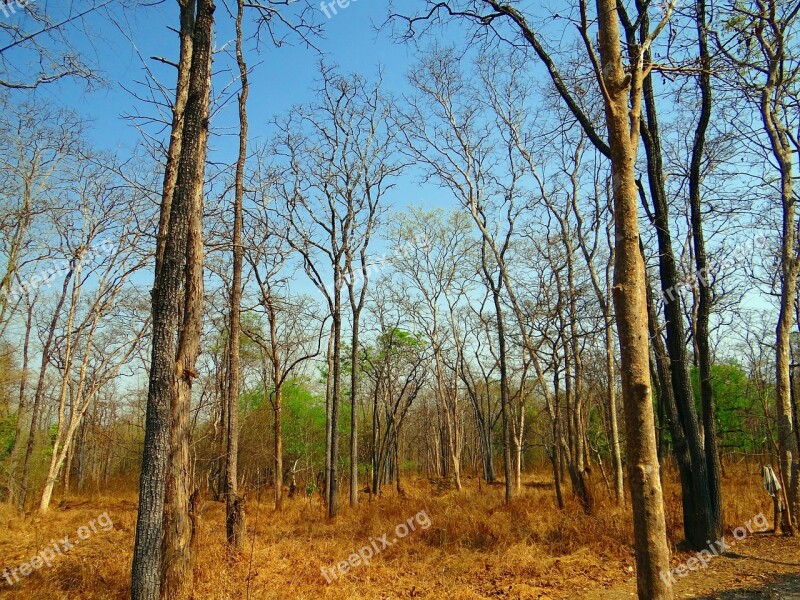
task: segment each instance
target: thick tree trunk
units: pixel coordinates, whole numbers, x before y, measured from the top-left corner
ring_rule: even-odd
[[[671,586],[660,575],[669,570],[669,549],[667,545],[664,509],[657,453],[650,380],[645,268],[639,249],[638,216],[638,199],[635,175],[636,152],[641,94],[641,63],[634,66],[628,75],[623,67],[616,0],[597,0],[599,39],[605,100],[605,112],[610,146],[616,233],[616,255],[613,292],[621,357],[622,389],[626,420],[628,468],[633,510],[638,596],[643,599],[656,600],[672,598]]]
[[[792,477],[797,451],[793,429],[794,423],[792,412],[790,366],[790,334],[792,326],[793,302],[796,292],[797,273],[793,264],[796,260],[794,256],[794,200],[784,202],[784,226],[783,231],[784,239],[782,251],[783,272],[781,286],[779,319],[776,328],[776,405],[778,417],[777,431],[780,469],[787,493],[789,505],[784,511],[784,530],[792,532],[794,515],[797,508],[797,486]],[[784,188],[789,188],[788,194],[791,195],[791,184],[787,176]]]
[[[711,501],[705,453],[689,373],[681,296],[682,284],[678,274],[671,238],[668,209],[662,164],[662,154],[652,79],[648,76],[643,83],[644,99],[647,117],[642,137],[647,156],[648,181],[653,203],[653,215],[659,250],[659,270],[664,299],[666,346],[669,357],[670,377],[668,381],[672,387],[672,393],[677,409],[678,421],[672,424],[673,428],[681,427],[688,449],[688,453],[675,454],[678,461],[690,461],[679,466],[683,471],[691,474],[690,486],[682,485],[684,513],[684,535],[694,550],[700,550],[707,547],[707,540],[715,539],[711,519]]]
[[[789,135],[780,121],[774,103],[778,81],[783,75],[782,57],[770,61],[767,84],[761,89],[760,106],[761,117],[770,141],[772,153],[778,165],[780,176],[780,189],[782,208],[780,302],[779,315],[776,327],[776,398],[779,465],[789,503],[784,512],[784,529],[793,533],[795,519],[800,508],[800,484],[793,478],[794,462],[798,460],[798,450],[793,432],[794,424],[791,399],[790,352],[790,337],[794,313],[793,308],[796,296],[798,272],[800,268],[796,247],[797,241],[796,209],[793,188],[793,158]]]
[[[195,15],[193,0],[180,0],[180,50],[171,135],[164,176],[156,254],[154,285],[152,292],[153,334],[149,387],[145,423],[145,435],[139,491],[139,502],[131,580],[131,600],[158,600],[160,596],[161,547],[163,535],[163,519],[167,466],[169,455],[169,433],[171,378],[174,360],[170,355],[175,343],[174,334],[178,321],[178,305],[177,290],[170,292],[176,296],[168,300],[159,285],[159,275],[163,269],[164,252],[169,236],[172,203],[182,146],[184,116],[188,94],[192,58],[193,34]],[[164,310],[165,305],[175,307],[168,312]]]
[[[175,391],[170,400],[170,459],[168,463],[164,516],[164,537],[162,545],[161,598],[165,600],[181,600],[187,597],[192,584],[192,539],[195,526],[190,508],[193,475],[190,460],[190,413],[192,380],[197,377],[195,365],[198,356],[202,322],[203,288],[203,194],[207,146],[211,77],[213,14],[215,7],[212,0],[199,0],[194,35],[191,72],[184,124],[181,158],[173,199],[172,213],[178,213],[176,218],[170,218],[170,235],[182,229],[181,221],[185,220],[185,256],[181,324],[178,336],[177,359],[172,367]],[[171,250],[169,240],[165,247],[165,265],[161,273],[167,286],[171,287],[170,277],[173,267],[167,267]],[[173,275],[180,277],[180,270]]]
[[[181,2],[181,55],[176,99],[182,95],[181,83],[188,77],[184,111],[176,101],[173,125],[181,126],[180,155],[177,166],[169,164],[165,178],[165,194],[170,186],[169,168],[177,168],[172,197],[162,205],[162,213],[169,211],[163,237],[163,251],[157,261],[153,294],[153,341],[145,435],[145,443],[140,480],[140,497],[132,571],[131,596],[133,600],[186,598],[191,581],[191,541],[193,530],[190,514],[189,411],[192,380],[196,377],[195,363],[199,349],[203,288],[202,200],[208,129],[211,64],[211,45],[214,5],[210,0],[199,0],[195,24],[193,2]]]

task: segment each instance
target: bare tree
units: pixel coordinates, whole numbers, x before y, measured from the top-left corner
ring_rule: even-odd
[[[227,411],[226,484],[226,533],[229,547],[239,550],[244,540],[244,508],[238,493],[238,477],[237,473],[238,459],[240,367],[240,336],[241,328],[240,319],[242,288],[243,250],[242,230],[243,226],[244,176],[247,157],[247,137],[248,133],[247,100],[249,94],[248,69],[244,58],[242,46],[243,42],[242,23],[245,5],[244,0],[238,0],[236,19],[236,57],[241,87],[238,99],[239,125],[239,147],[235,173],[234,188],[233,235],[232,239],[233,271],[230,296],[229,319]]]
[[[534,50],[546,67],[556,88],[592,141],[611,161],[616,230],[616,252],[613,294],[621,352],[623,400],[625,405],[629,474],[633,503],[638,592],[639,597],[653,599],[672,598],[671,586],[658,575],[668,568],[669,557],[651,398],[644,262],[639,252],[636,175],[635,170],[640,127],[643,82],[652,66],[646,59],[646,52],[667,24],[675,4],[669,3],[655,28],[627,50],[628,64],[624,63],[617,3],[613,0],[596,0],[596,19],[599,42],[599,58],[589,37],[588,7],[584,1],[579,2],[583,40],[603,99],[608,142],[604,141],[566,87],[557,68],[522,12],[512,5],[493,0],[467,0],[463,2],[429,2],[430,11],[422,16],[423,20],[441,16],[465,19],[479,27],[481,31],[494,31],[503,23],[510,23],[513,31]],[[412,28],[421,19],[412,17],[406,20]],[[648,7],[640,6],[643,15]]]
[[[140,498],[132,572],[132,599],[185,598],[190,584],[192,523],[190,519],[189,409],[192,381],[196,378],[195,363],[199,350],[203,293],[202,201],[207,145],[211,72],[211,48],[214,5],[211,0],[198,0],[197,5],[188,0],[179,1],[181,12],[181,51],[176,98],[186,97],[185,104],[175,101],[173,131],[178,126],[182,132],[175,139],[181,150],[169,156],[164,185],[160,234],[153,293],[153,339],[145,443],[140,481]]]
[[[439,407],[446,426],[446,445],[456,489],[461,490],[461,455],[463,447],[463,438],[459,403],[461,372],[463,365],[463,350],[458,315],[464,308],[464,301],[473,283],[478,268],[475,243],[470,236],[471,229],[463,217],[454,213],[448,216],[435,212],[414,211],[398,222],[390,236],[395,246],[390,261],[411,292],[407,307],[430,342]],[[453,355],[448,362],[448,354]]]
[[[779,261],[779,312],[776,328],[775,355],[778,447],[780,472],[790,504],[784,514],[784,528],[791,532],[796,527],[800,505],[800,452],[794,431],[797,426],[792,409],[790,342],[800,262],[797,235],[796,193],[794,189],[795,157],[800,149],[796,134],[798,125],[796,107],[800,92],[797,71],[799,57],[792,42],[798,23],[798,7],[772,0],[726,5],[729,37],[715,36],[717,45],[732,67],[729,71],[736,77],[736,85],[755,108],[762,127],[761,136],[766,137],[765,147],[778,179],[772,186],[779,196],[781,219]]]
[[[283,162],[278,168],[277,194],[286,205],[287,216],[292,232],[288,239],[291,247],[301,255],[306,273],[325,298],[332,320],[332,388],[329,426],[331,433],[330,463],[326,468],[329,485],[328,511],[332,517],[338,513],[337,494],[338,428],[342,367],[341,357],[343,313],[342,286],[347,288],[351,320],[351,364],[356,366],[361,311],[364,305],[370,272],[368,249],[374,232],[384,211],[383,199],[402,167],[395,155],[395,129],[390,126],[393,116],[392,104],[381,94],[380,83],[370,86],[362,77],[343,77],[323,65],[319,105],[299,108],[278,125],[277,152]],[[357,422],[358,378],[357,367],[351,370],[350,503],[356,506],[358,493],[357,480]]]
[[[33,2],[4,2],[0,8],[3,17],[0,21],[0,87],[9,90],[33,90],[41,86],[64,79],[82,80],[88,85],[98,81],[100,77],[86,61],[76,42],[76,37],[86,35],[90,17],[109,16],[111,0],[92,0],[79,9],[70,4],[60,4]]]
[[[254,206],[248,214],[245,250],[245,256],[258,288],[258,310],[266,316],[267,332],[248,330],[243,332],[264,351],[272,388],[266,392],[273,410],[275,509],[281,511],[283,506],[284,467],[283,434],[283,390],[290,378],[305,363],[319,354],[328,317],[320,319],[320,329],[312,328],[308,324],[317,320],[316,313],[319,306],[309,298],[291,296],[289,288],[289,278],[296,273],[290,261],[293,254],[286,237],[289,224],[270,206],[271,198],[269,181],[262,181],[263,169],[254,174],[253,187],[256,193]]]
[[[39,513],[47,513],[58,475],[73,447],[74,437],[89,407],[101,388],[113,379],[135,350],[146,329],[144,324],[131,332],[131,337],[111,346],[106,346],[100,355],[95,339],[109,320],[117,318],[117,303],[130,277],[142,267],[141,234],[133,215],[144,216],[142,197],[132,197],[124,193],[116,178],[104,176],[104,167],[91,166],[82,173],[81,186],[75,195],[74,207],[60,214],[56,225],[64,244],[72,271],[63,330],[60,324],[54,354],[62,374],[58,396],[57,425],[46,479],[39,506]]]

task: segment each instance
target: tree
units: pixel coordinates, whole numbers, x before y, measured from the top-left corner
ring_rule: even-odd
[[[402,429],[411,406],[425,385],[427,370],[424,365],[426,361],[425,342],[421,337],[398,327],[404,316],[403,307],[391,301],[390,286],[379,286],[388,293],[378,292],[372,296],[371,311],[376,318],[379,331],[375,344],[362,349],[359,355],[365,374],[370,381],[372,400],[371,465],[372,469],[371,493],[380,496],[383,484],[391,481],[393,473],[398,494],[402,495],[400,451]]]
[[[394,249],[390,261],[403,283],[401,287],[408,291],[406,307],[429,342],[433,360],[438,405],[446,427],[444,441],[456,489],[461,490],[461,456],[463,445],[461,414],[459,407],[461,371],[463,360],[462,334],[457,317],[465,308],[465,302],[477,273],[476,247],[468,221],[457,213],[428,212],[417,210],[398,221],[390,235]]]
[[[326,468],[329,489],[328,508],[331,517],[338,513],[337,480],[339,406],[341,400],[343,303],[342,288],[346,287],[351,320],[351,364],[357,365],[360,320],[371,269],[368,251],[373,234],[384,212],[384,198],[403,166],[396,157],[396,129],[391,126],[394,116],[393,104],[380,91],[380,82],[372,86],[359,76],[344,77],[323,65],[319,105],[298,108],[278,124],[279,132],[275,144],[279,162],[275,171],[276,193],[283,203],[291,232],[287,242],[301,256],[306,273],[325,299],[332,321],[331,360],[330,461]],[[350,504],[357,505],[357,426],[358,372],[354,368],[351,372]]]
[[[672,597],[671,587],[658,576],[668,568],[669,560],[663,502],[657,455],[651,392],[644,262],[639,251],[638,198],[635,167],[640,128],[643,82],[651,67],[645,54],[669,21],[675,3],[669,3],[657,26],[650,33],[627,48],[628,65],[623,62],[618,9],[615,0],[596,0],[599,59],[589,38],[587,5],[583,0],[579,4],[583,38],[603,99],[608,143],[603,141],[570,94],[553,62],[522,13],[512,5],[492,0],[475,0],[454,8],[448,2],[431,3],[430,13],[421,18],[428,19],[443,12],[494,30],[495,21],[509,21],[513,28],[533,49],[546,66],[557,89],[591,140],[610,160],[613,185],[616,247],[613,296],[621,355],[622,392],[626,418],[628,464],[634,519],[638,593],[640,598],[659,599]],[[411,27],[421,19],[412,17],[408,21]]]
[[[33,2],[4,2],[0,8],[3,17],[0,21],[0,88],[7,90],[31,90],[64,79],[76,79],[85,81],[87,85],[99,81],[99,76],[85,61],[75,42],[75,38],[86,25],[87,17],[96,13],[103,13],[108,6],[112,4],[112,0],[93,0],[76,11],[73,6]]]
[[[702,165],[705,155],[706,137],[712,114],[711,62],[708,37],[708,27],[705,0],[697,0],[695,15],[701,72],[698,78],[701,98],[701,107],[693,141],[690,163],[689,191],[692,237],[695,259],[696,273],[703,275],[698,277],[699,293],[694,337],[697,347],[697,360],[699,369],[706,471],[708,475],[708,490],[712,539],[718,539],[723,533],[721,470],[717,437],[717,423],[712,380],[712,361],[709,336],[709,324],[712,300],[710,286],[709,267],[706,250],[701,201]]]
[[[242,546],[244,534],[244,508],[238,494],[238,443],[239,429],[238,416],[240,365],[240,317],[242,290],[243,250],[242,230],[243,226],[244,178],[247,155],[247,138],[248,132],[247,109],[247,100],[249,92],[248,69],[243,55],[242,44],[243,40],[242,23],[244,8],[244,0],[238,0],[236,19],[236,57],[241,85],[238,101],[239,119],[239,148],[234,181],[234,199],[232,249],[233,259],[233,276],[231,281],[228,356],[226,479],[226,533],[229,546],[237,550]]]
[[[101,351],[96,341],[110,319],[124,321],[125,306],[122,300],[126,283],[142,266],[140,223],[132,218],[132,214],[147,215],[140,197],[132,197],[119,187],[119,181],[103,168],[91,165],[80,173],[79,187],[71,202],[75,206],[60,213],[56,227],[63,242],[67,260],[73,270],[66,307],[66,320],[59,328],[53,355],[62,374],[58,396],[57,423],[50,456],[50,462],[39,506],[39,513],[46,514],[61,469],[71,456],[75,435],[88,409],[100,390],[114,378],[136,349],[146,329],[146,323],[132,329],[128,338],[121,337],[119,342],[105,345]]]
[[[283,508],[284,458],[283,424],[284,389],[298,369],[320,352],[327,317],[320,319],[319,331],[308,326],[317,319],[318,304],[308,297],[292,297],[289,286],[293,254],[285,235],[290,224],[271,206],[270,183],[261,179],[265,170],[259,169],[254,175],[252,187],[256,192],[255,204],[248,214],[245,249],[245,256],[257,285],[259,310],[266,316],[266,333],[259,327],[249,327],[243,332],[263,350],[271,386],[263,391],[272,405],[273,415],[275,508],[279,511]]]
[[[776,379],[777,431],[780,474],[790,504],[784,514],[784,528],[791,532],[796,527],[800,505],[800,452],[795,434],[797,426],[792,408],[790,342],[800,265],[797,235],[798,222],[794,184],[795,155],[800,151],[800,144],[795,134],[798,125],[796,107],[798,99],[800,79],[797,75],[798,56],[792,41],[798,22],[798,7],[773,0],[755,2],[733,3],[726,6],[725,37],[715,32],[716,45],[730,64],[736,88],[742,91],[756,111],[761,124],[760,136],[767,138],[763,146],[771,161],[777,181],[770,182],[779,199],[780,225],[778,274],[779,312],[776,327],[775,363]]]
[[[63,276],[71,279],[71,271],[58,261],[72,259],[70,251],[60,246],[64,240],[53,234],[53,228],[68,208],[60,197],[69,195],[74,199],[75,190],[87,182],[85,175],[90,161],[88,149],[82,138],[84,125],[76,115],[66,111],[55,111],[36,105],[24,104],[16,109],[3,110],[2,115],[4,136],[0,140],[2,186],[7,193],[3,195],[0,222],[3,255],[5,266],[0,284],[0,335],[9,326],[19,304],[24,304],[27,312],[22,375],[16,434],[12,449],[11,486],[19,489],[16,499],[19,506],[24,508],[29,485],[30,463],[44,400],[44,385],[53,347],[55,331],[63,305],[56,302],[44,338],[36,390],[29,409],[26,397],[31,327],[34,319],[34,308],[46,294],[46,289]],[[17,455],[24,441],[22,432],[30,414],[29,434],[25,449],[20,482],[16,482]]]
[[[140,497],[132,571],[132,600],[148,600],[184,598],[190,582],[192,524],[190,520],[189,408],[192,382],[197,376],[195,365],[199,348],[203,291],[202,197],[208,136],[211,69],[211,51],[214,5],[211,0],[198,0],[197,6],[189,0],[180,0],[181,48],[172,135],[165,173],[153,295],[153,338],[144,450],[140,480]]]

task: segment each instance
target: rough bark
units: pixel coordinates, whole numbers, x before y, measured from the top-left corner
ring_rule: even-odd
[[[162,550],[161,598],[169,600],[187,598],[191,585],[193,520],[189,517],[193,475],[190,463],[190,431],[189,414],[192,382],[197,376],[195,365],[198,356],[202,323],[203,283],[203,192],[208,132],[212,53],[211,49],[214,5],[211,0],[199,0],[197,8],[197,19],[194,31],[192,66],[185,117],[181,156],[172,209],[178,216],[170,219],[170,238],[174,226],[181,228],[180,220],[185,222],[185,262],[182,269],[184,292],[181,298],[182,321],[179,332],[176,360],[173,367],[174,393],[170,399],[170,459],[168,463],[164,515],[164,535]],[[163,280],[167,286],[176,285],[168,278],[172,274],[167,266],[170,244],[169,240],[165,247]]]
[[[153,343],[144,450],[140,483],[140,500],[133,560],[131,596],[135,600],[179,599],[187,597],[191,582],[191,544],[193,532],[190,505],[192,475],[189,460],[189,414],[192,380],[197,377],[195,364],[199,350],[203,293],[202,203],[208,130],[214,3],[210,0],[198,0],[195,22],[192,2],[181,3],[181,34],[193,36],[186,104],[182,121],[181,148],[169,214],[161,261],[157,263],[153,293]]]

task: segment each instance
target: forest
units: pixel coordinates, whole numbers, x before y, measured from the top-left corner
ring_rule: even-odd
[[[0,397],[0,597],[157,600],[268,598],[724,598],[800,598],[800,220],[797,185],[800,144],[800,3],[796,0],[672,0],[417,0],[402,2],[286,0],[3,0],[0,11]]]

